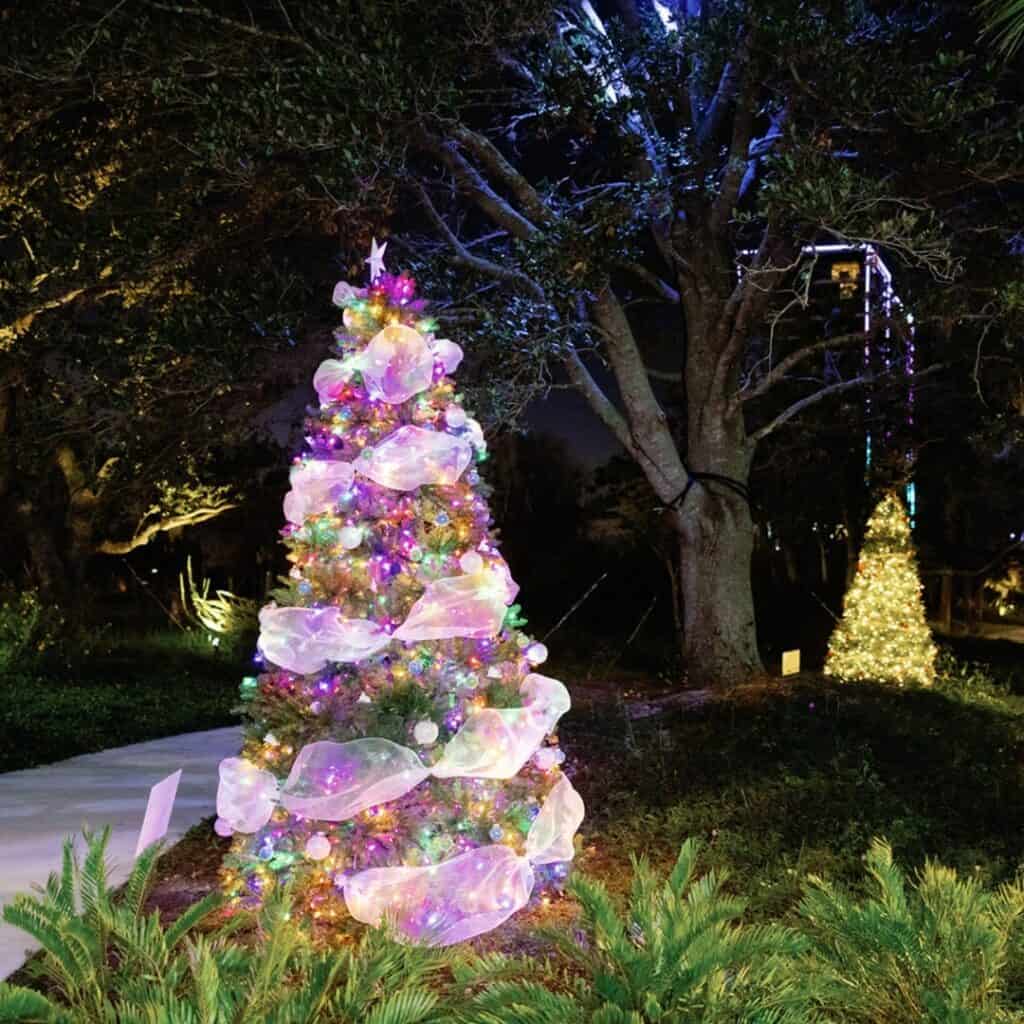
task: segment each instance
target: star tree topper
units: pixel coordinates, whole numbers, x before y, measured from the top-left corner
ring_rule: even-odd
[[[372,240],[370,255],[364,262],[370,265],[370,282],[372,285],[382,273],[384,269],[384,256],[387,245],[387,241],[378,246],[375,236]]]

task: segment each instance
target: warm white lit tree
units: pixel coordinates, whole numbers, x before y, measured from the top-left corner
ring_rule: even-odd
[[[934,681],[936,651],[927,622],[908,516],[901,499],[895,492],[889,492],[881,501],[870,518],[855,577],[845,599],[843,616],[831,638],[825,667],[826,673],[844,680],[870,680],[906,684],[929,685]]]

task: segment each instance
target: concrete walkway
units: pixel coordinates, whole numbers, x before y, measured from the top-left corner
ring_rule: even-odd
[[[107,824],[113,827],[108,855],[115,866],[111,881],[119,885],[130,869],[151,786],[181,767],[183,771],[167,838],[176,839],[202,818],[214,812],[219,760],[237,753],[242,742],[239,728],[233,727],[165,738],[74,758],[38,768],[0,774],[0,906],[20,892],[30,891],[34,883],[44,883],[51,872],[59,869],[63,840],[70,835],[81,836],[83,826],[97,831]],[[18,968],[36,945],[29,936],[12,927],[0,923],[0,980]]]

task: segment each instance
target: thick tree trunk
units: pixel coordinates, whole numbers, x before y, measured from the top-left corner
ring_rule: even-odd
[[[55,539],[31,501],[22,501],[16,507],[17,520],[24,539],[27,558],[27,567],[31,583],[38,588],[44,600],[57,604],[64,603],[68,592],[68,579]]]
[[[687,511],[680,534],[680,573],[684,618],[684,649],[688,684],[699,687],[730,688],[763,671],[757,647],[751,576],[753,532],[749,511],[744,499],[714,495],[702,488],[695,488],[686,499],[693,504]]]
[[[716,328],[721,310],[716,306],[701,316],[688,317],[688,325],[698,327],[688,337],[686,370],[687,418],[686,460],[689,472],[718,475],[720,480],[696,477],[677,512],[680,549],[687,680],[690,686],[730,688],[764,671],[758,652],[751,576],[754,536],[751,508],[742,493],[747,487],[754,448],[747,435],[743,410],[730,400],[738,385],[734,338],[722,339]]]

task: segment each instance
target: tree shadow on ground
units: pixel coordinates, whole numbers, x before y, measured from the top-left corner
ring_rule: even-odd
[[[790,685],[744,688],[694,709],[669,712],[648,720],[629,723],[621,712],[607,708],[570,716],[561,729],[576,784],[586,803],[590,869],[613,881],[628,876],[621,863],[632,851],[668,863],[688,835],[705,839],[709,864],[731,870],[736,889],[752,899],[752,912],[774,915],[786,912],[799,895],[801,880],[812,871],[855,886],[863,880],[862,857],[873,836],[887,836],[899,861],[913,868],[930,857],[994,883],[1013,877],[1024,855],[1024,720],[1005,707],[972,705],[938,691],[906,691],[868,684],[838,685],[810,676]]]

